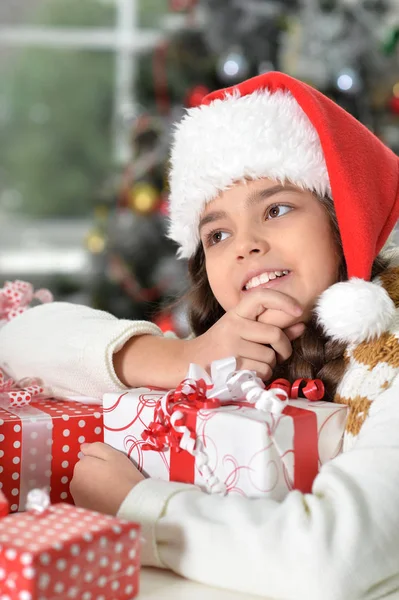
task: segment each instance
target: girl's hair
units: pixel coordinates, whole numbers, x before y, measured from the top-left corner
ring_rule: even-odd
[[[337,386],[343,375],[346,366],[344,355],[346,344],[328,339],[325,335],[321,326],[317,324],[315,314],[308,324],[303,335],[292,342],[293,351],[290,358],[274,370],[273,378],[285,378],[292,382],[300,378],[319,379],[323,381],[326,391],[325,400],[333,400]],[[208,281],[205,264],[205,255],[201,242],[194,256],[189,260],[188,267],[191,283],[191,287],[185,299],[188,301],[189,319],[193,333],[198,336],[203,334],[221,318],[225,312],[216,299],[213,294]],[[340,259],[338,277],[338,281],[344,281],[348,279],[341,238],[333,203],[329,197],[319,198],[323,204],[329,216],[338,254]],[[387,268],[388,261],[379,255],[373,262],[371,278],[376,277]]]

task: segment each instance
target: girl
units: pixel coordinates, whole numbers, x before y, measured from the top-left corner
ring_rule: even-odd
[[[179,244],[179,256],[190,258],[192,340],[167,338],[151,323],[120,321],[88,308],[58,304],[36,307],[7,324],[0,333],[0,364],[15,378],[39,376],[52,386],[55,395],[96,395],[142,385],[173,387],[183,379],[190,361],[206,367],[211,361],[234,354],[240,368],[255,370],[265,381],[277,376],[323,378],[328,398],[350,406],[344,453],[322,467],[310,495],[293,491],[282,501],[208,495],[191,485],[144,479],[127,457],[103,444],[82,445],[84,456],[75,469],[70,491],[79,505],[141,522],[144,536],[143,563],[169,569],[207,584],[275,598],[317,600],[399,597],[399,326],[395,307],[399,304],[398,268],[380,253],[399,215],[399,162],[397,157],[357,121],[316,90],[281,73],[268,73],[208,96],[201,107],[190,110],[175,131],[171,162],[170,237]]]

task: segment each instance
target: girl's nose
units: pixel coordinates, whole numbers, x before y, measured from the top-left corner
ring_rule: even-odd
[[[264,255],[269,251],[270,247],[267,241],[263,239],[259,239],[253,236],[247,236],[245,239],[237,240],[236,249],[237,259],[242,260],[254,255]]]

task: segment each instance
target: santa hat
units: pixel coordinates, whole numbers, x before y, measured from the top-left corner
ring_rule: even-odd
[[[267,177],[281,182],[289,181],[302,188],[312,190],[321,195],[328,195],[333,199],[342,241],[349,277],[369,278],[373,261],[385,243],[399,216],[399,158],[365,127],[335,103],[313,88],[285,74],[270,72],[253,78],[233,87],[214,92],[205,97],[201,106],[190,109],[175,130],[171,156],[170,189],[170,216],[169,237],[179,244],[178,257],[187,258],[193,255],[199,243],[198,222],[206,204],[237,181]]]

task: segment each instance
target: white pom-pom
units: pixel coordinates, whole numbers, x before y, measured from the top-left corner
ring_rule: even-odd
[[[395,306],[385,289],[378,284],[365,281],[361,279],[354,278],[348,281],[335,284],[329,288],[321,295],[317,304],[316,311],[320,325],[324,328],[326,334],[333,339],[340,341],[357,344],[378,337],[390,327],[395,316]]]

